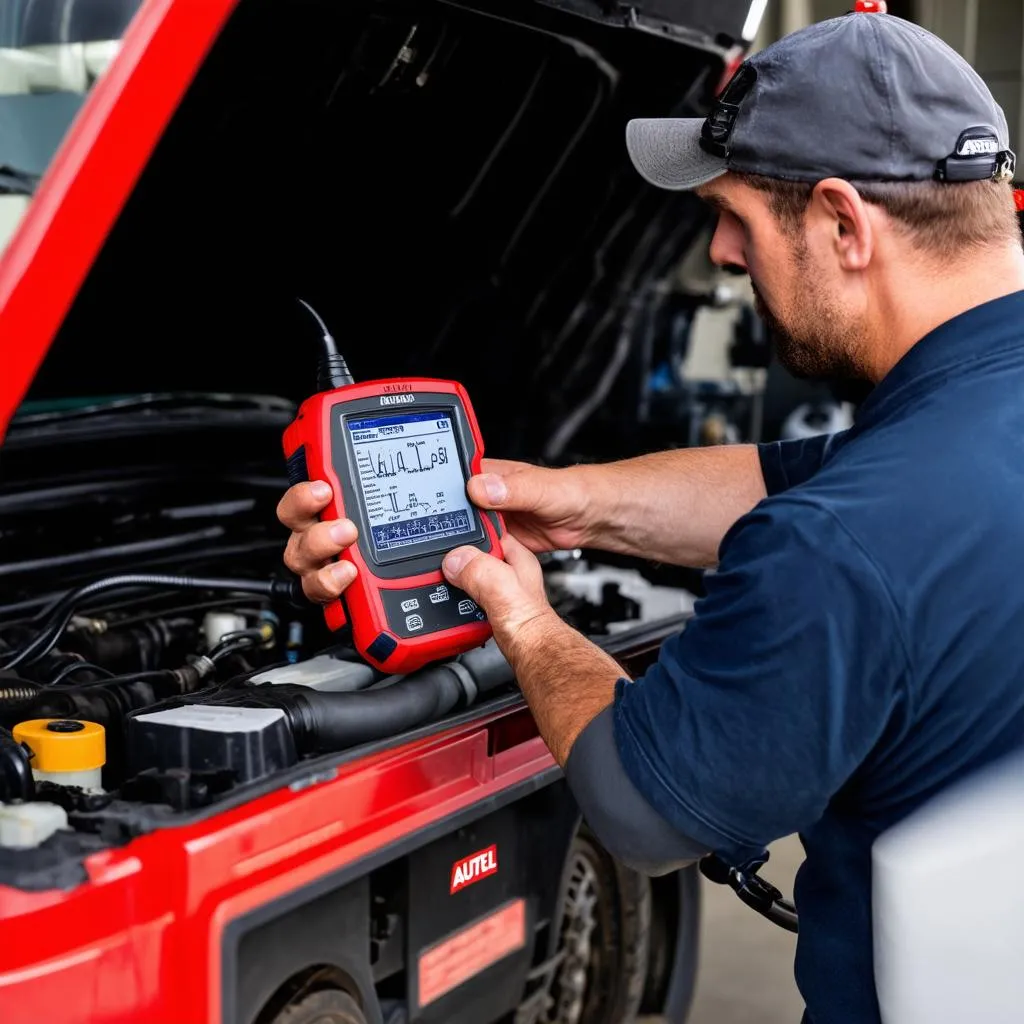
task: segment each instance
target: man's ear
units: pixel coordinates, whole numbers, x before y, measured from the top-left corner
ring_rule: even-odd
[[[851,271],[865,270],[872,259],[874,245],[873,228],[866,204],[851,184],[843,179],[829,178],[818,183],[814,189],[810,206],[812,214],[827,226],[842,268]]]

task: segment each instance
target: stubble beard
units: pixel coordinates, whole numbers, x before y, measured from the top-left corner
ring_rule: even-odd
[[[753,282],[755,310],[768,330],[778,362],[792,375],[801,380],[828,381],[859,381],[862,376],[856,357],[860,333],[858,325],[845,320],[835,303],[823,294],[807,262],[807,253],[798,247],[794,253],[794,262],[805,284],[798,305],[786,317],[786,322],[770,308]]]

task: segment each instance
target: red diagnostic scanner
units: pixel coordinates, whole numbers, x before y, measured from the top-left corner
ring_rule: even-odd
[[[502,558],[503,523],[498,513],[477,509],[467,496],[468,477],[479,472],[484,446],[468,393],[457,382],[424,378],[380,380],[347,384],[319,392],[306,400],[285,432],[284,447],[290,484],[319,479],[330,483],[334,498],[321,514],[322,519],[350,518],[358,528],[358,541],[340,555],[357,566],[357,578],[324,610],[328,626],[334,631],[351,622],[354,646],[368,662],[389,673],[407,673],[434,661],[452,657],[487,642],[492,632],[485,614],[467,594],[448,584],[440,569],[444,554],[456,547],[470,545]],[[330,375],[332,380],[350,378],[342,360],[334,353],[344,371]]]

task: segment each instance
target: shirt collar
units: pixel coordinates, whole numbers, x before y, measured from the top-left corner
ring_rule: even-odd
[[[855,419],[855,433],[887,418],[908,402],[937,389],[952,375],[968,374],[975,365],[988,361],[994,354],[1010,350],[1024,351],[1024,289],[974,307],[941,324],[918,341],[897,363],[861,404]]]

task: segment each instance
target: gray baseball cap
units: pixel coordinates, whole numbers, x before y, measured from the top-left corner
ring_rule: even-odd
[[[1015,165],[1006,118],[983,81],[964,59],[939,38],[919,26],[890,14],[857,12],[820,22],[788,35],[747,59],[724,88],[708,118],[666,118],[630,120],[626,133],[627,148],[634,166],[649,183],[668,190],[691,190],[731,170],[787,180],[814,182],[833,176],[849,180],[894,181],[1012,179]]]

